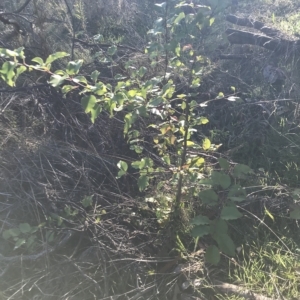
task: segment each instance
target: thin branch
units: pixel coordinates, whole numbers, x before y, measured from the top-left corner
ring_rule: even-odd
[[[0,89],[0,93],[7,93],[24,92],[29,92],[31,90],[36,88],[37,89],[46,87],[50,87],[50,85],[48,84],[33,84],[35,85],[30,85],[22,87],[15,88],[11,89]]]
[[[79,39],[75,38],[74,37],[74,41],[82,44],[89,47],[93,47],[97,46],[103,48],[111,47],[113,45],[111,44],[92,43],[89,43]],[[137,52],[144,53],[143,51],[136,48],[125,45],[115,45],[119,48],[128,49]]]
[[[25,9],[27,5],[32,1],[30,0],[29,0],[25,1],[25,2],[20,8],[13,12],[15,13],[19,13],[24,9]]]
[[[64,0],[65,4],[67,7],[68,12],[71,18],[72,28],[72,38],[71,55],[71,60],[75,59],[74,58],[74,55],[75,41],[74,42],[75,36],[75,26],[74,19],[71,8],[70,7],[67,1],[68,0]]]
[[[4,262],[13,263],[20,260],[25,261],[32,261],[36,260],[41,257],[45,255],[45,254],[49,254],[56,250],[60,247],[64,245],[70,239],[73,234],[73,232],[69,231],[67,231],[64,236],[61,240],[56,246],[52,247],[48,247],[44,250],[36,254],[28,255],[20,255],[7,257],[0,254],[0,262],[2,261]]]

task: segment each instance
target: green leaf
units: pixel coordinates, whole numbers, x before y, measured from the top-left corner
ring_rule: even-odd
[[[193,167],[191,166],[196,166],[198,167],[203,166],[204,162],[205,164],[205,159],[201,157],[197,157],[193,159],[192,160],[190,166]]]
[[[83,61],[81,58],[80,60],[74,61],[69,62],[67,66],[67,69],[66,70],[69,75],[74,75],[78,74],[79,71],[83,63]]]
[[[236,207],[237,206],[224,206],[221,212],[221,219],[226,220],[233,220],[239,218],[243,216],[238,210]]]
[[[265,214],[271,218],[273,222],[275,220],[274,217],[266,207],[265,208]]]
[[[37,63],[41,66],[45,64],[44,63],[43,59],[39,57],[36,57],[32,59],[32,61]]]
[[[218,96],[215,98],[218,99],[224,98],[224,93],[223,92],[219,92]]]
[[[103,95],[107,92],[107,86],[105,85],[101,82],[97,82],[96,85],[95,91],[94,89],[93,92],[94,94],[102,96]],[[118,97],[122,95],[123,94],[118,94],[117,93]],[[116,96],[115,94],[114,98]]]
[[[206,118],[204,117],[200,117],[196,119],[196,125],[202,125],[203,123],[203,125],[208,123],[210,121]]]
[[[100,72],[96,70],[92,72],[91,74],[91,78],[95,83],[97,81],[98,77],[100,74]]]
[[[191,226],[192,225],[205,225],[210,224],[210,219],[209,221],[208,217],[200,215],[199,215],[195,217],[190,221]]]
[[[94,123],[97,117],[98,117],[102,110],[102,107],[100,105],[96,105],[91,111],[91,122]]]
[[[151,99],[148,104],[150,107],[156,107],[163,103],[164,101],[165,100],[161,97],[155,97]]]
[[[20,223],[19,226],[20,231],[23,233],[29,233],[31,230],[31,226],[27,223]]]
[[[28,248],[30,248],[33,244],[36,238],[36,236],[32,235],[27,239],[26,246]]]
[[[6,230],[4,231],[3,231],[2,235],[3,239],[7,240],[8,239],[12,236],[11,235],[10,230]]]
[[[238,177],[245,177],[243,176],[252,172],[252,171],[250,167],[246,165],[242,164],[239,164],[235,165],[233,172],[233,176]]]
[[[69,54],[65,52],[57,52],[55,53],[54,53],[50,55],[49,56],[46,60],[45,64],[50,64],[54,61],[61,58],[68,56],[69,56]]]
[[[90,206],[92,206],[93,202],[93,196],[85,196],[81,202],[84,208],[86,208]]]
[[[137,93],[139,91],[136,90],[130,90],[126,93],[129,95],[127,96],[131,98],[134,97]]]
[[[77,76],[73,78],[73,82],[78,83],[82,83],[87,84],[88,83],[86,78],[83,76]]]
[[[131,166],[136,169],[142,169],[140,168],[141,162],[139,161],[135,161],[131,163]]]
[[[67,77],[66,75],[62,76],[57,74],[52,74],[54,75],[51,75],[49,83],[54,87],[56,87],[62,84]]]
[[[205,225],[198,225],[200,226],[195,226],[191,231],[191,236],[196,238],[199,237],[203,237],[205,235],[209,234],[209,226]]]
[[[149,180],[148,176],[144,175],[143,175],[139,177],[138,182],[138,186],[140,191],[142,191],[146,189],[146,188],[149,184]]]
[[[228,194],[228,198],[233,201],[238,202],[240,202],[246,200],[246,196],[247,198],[246,192],[244,188],[237,184],[238,185],[233,185],[230,189]]]
[[[93,35],[93,39],[95,42],[99,42],[103,41],[104,37],[102,36],[104,35],[98,34],[94,36]]]
[[[46,234],[46,239],[48,243],[51,243],[54,239],[54,233],[55,235],[54,231],[50,230],[52,231],[47,231]]]
[[[293,219],[298,219],[296,220],[300,219],[300,207],[297,207],[297,208],[290,212],[290,218]]]
[[[15,228],[8,230],[10,231],[10,235],[13,237],[15,237],[19,236],[21,232],[19,228]]]
[[[174,25],[177,25],[181,20],[185,18],[185,16],[184,12],[181,12],[176,18],[174,21]]]
[[[25,72],[27,69],[25,66],[22,65],[16,69],[16,79],[14,80],[16,80],[18,76]]]
[[[81,102],[82,105],[84,110],[85,110],[85,113],[87,113],[91,112],[97,102],[97,101],[96,97],[92,95],[90,95],[82,97]]]
[[[205,138],[202,143],[202,146],[204,150],[209,150],[211,146],[211,143],[209,139],[207,138]]]
[[[15,75],[14,69],[15,69],[17,65],[18,64],[14,62],[10,62],[6,61],[8,62],[3,63],[2,68],[0,71],[1,77],[8,85],[12,87],[15,86],[15,80],[13,79]]]
[[[218,158],[218,160],[220,167],[224,170],[228,170],[230,166],[227,160],[223,158]]]
[[[162,157],[162,160],[168,165],[172,164],[171,163],[170,156],[168,155],[166,155]]]
[[[213,17],[209,19],[209,26],[210,26],[214,23],[215,19],[214,17]]]
[[[20,239],[18,239],[15,245],[14,250],[18,249],[19,247],[26,243],[26,239],[22,238]]]
[[[205,260],[209,263],[216,265],[219,263],[220,259],[220,254],[219,249],[214,245],[212,245],[207,248],[205,256]]]
[[[218,201],[218,196],[215,191],[211,189],[207,189],[207,190],[200,191],[198,195],[201,200],[203,204],[216,204]]]
[[[217,171],[213,171],[211,177],[211,178],[213,181],[214,185],[219,185],[224,189],[228,188],[230,186],[231,182],[230,176],[224,173],[218,172]]]
[[[210,233],[212,236],[223,233],[227,233],[228,231],[228,226],[226,221],[221,219],[215,219],[212,223],[210,227]]]
[[[213,236],[213,237],[216,241],[217,242],[219,247],[222,252],[230,256],[234,256],[235,254],[235,246],[233,241],[227,233],[219,233]]]
[[[11,57],[17,57],[19,56],[18,52],[14,51],[4,48],[0,48],[0,57],[10,58]]]
[[[128,168],[128,164],[125,162],[120,160],[117,165],[117,167],[121,170],[125,172],[127,172]]]
[[[147,68],[143,66],[139,68],[141,69],[138,70],[138,74],[141,78],[142,77],[146,74],[147,70]]]
[[[66,94],[72,90],[76,88],[77,87],[75,87],[71,85],[65,85],[62,87],[62,91],[65,95]]]
[[[115,54],[117,50],[117,46],[114,45],[110,47],[107,49],[107,54],[112,56],[113,55]]]
[[[118,179],[122,177],[124,175],[126,175],[126,172],[122,170],[121,169],[118,173],[116,178]]]

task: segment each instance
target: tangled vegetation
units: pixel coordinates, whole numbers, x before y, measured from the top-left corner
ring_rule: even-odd
[[[296,2],[198,0],[186,1],[115,0],[110,2],[99,0],[56,0],[49,3],[43,0],[27,0],[22,4],[15,0],[5,3],[0,13],[1,107],[0,121],[1,141],[0,195],[1,221],[0,253],[1,299],[298,299],[300,295],[298,220],[300,216],[298,177],[300,173],[299,140],[298,33]],[[251,10],[257,19],[248,18]]]

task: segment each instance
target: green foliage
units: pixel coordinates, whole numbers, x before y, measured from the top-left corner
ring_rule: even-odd
[[[131,61],[126,62],[125,67],[129,74],[128,78],[117,73],[114,85],[99,81],[99,71],[93,71],[88,77],[79,73],[83,63],[82,59],[69,61],[64,69],[51,72],[51,63],[69,55],[64,52],[57,52],[49,56],[45,62],[39,57],[33,58],[34,66],[26,63],[22,48],[12,51],[0,48],[0,55],[6,59],[0,71],[1,77],[8,85],[13,86],[20,74],[28,69],[46,73],[50,75],[49,83],[55,88],[59,88],[64,95],[76,89],[81,97],[81,102],[84,112],[90,115],[93,124],[102,111],[107,111],[112,118],[118,112],[124,111],[124,125],[123,132],[133,150],[141,157],[130,164],[139,174],[137,182],[140,191],[146,191],[152,179],[159,179],[158,190],[166,183],[174,192],[165,208],[157,208],[158,219],[163,223],[170,215],[179,216],[184,197],[201,199],[201,205],[223,205],[220,214],[213,219],[203,216],[197,216],[190,222],[194,226],[190,235],[198,238],[210,234],[218,246],[212,246],[207,254],[207,259],[213,263],[219,262],[219,250],[231,256],[235,255],[235,246],[228,233],[227,220],[233,220],[242,216],[235,205],[235,201],[243,201],[247,195],[240,185],[233,184],[233,178],[237,180],[245,178],[252,169],[242,164],[235,165],[231,173],[229,163],[221,157],[218,161],[223,171],[213,170],[209,179],[204,179],[205,156],[201,153],[212,151],[215,147],[208,138],[201,134],[201,127],[210,121],[196,111],[201,107],[194,97],[193,91],[201,85],[201,77],[208,61],[200,51],[202,44],[196,45],[194,37],[206,31],[216,20],[209,6],[200,6],[195,14],[185,14],[183,9],[186,3],[164,2],[155,5],[158,17],[148,35],[149,43],[145,50],[152,65],[162,58],[165,63],[163,74],[152,76],[144,66],[137,69]],[[149,115],[154,116],[154,124],[149,125],[153,130],[153,146],[160,158],[158,165],[148,157],[140,143],[138,121],[142,120],[147,124]],[[185,92],[176,96],[175,78],[187,78]],[[105,62],[112,62],[118,50],[117,45],[112,45],[106,51]],[[124,161],[119,161],[117,178],[128,175],[128,164]],[[66,205],[63,216],[70,218],[76,216],[77,212]],[[63,217],[52,213],[52,218],[59,226],[63,226]],[[82,204],[85,208],[92,205],[92,196],[83,198]],[[228,196],[224,201],[220,202],[219,194],[220,190]],[[194,137],[199,132],[204,138],[200,141]],[[204,184],[211,184],[211,188],[206,190],[202,189]],[[212,5],[218,10],[222,5],[216,2]],[[168,178],[160,182],[161,173]],[[225,98],[224,93],[220,92],[217,98]]]
[[[274,299],[280,294],[282,298],[291,299],[299,299],[299,257],[296,253],[298,248],[297,244],[299,241],[284,240],[285,245],[281,245],[279,241],[273,241],[270,235],[264,236],[262,239],[256,236],[255,241],[241,248],[241,252],[238,259],[238,263],[230,263],[232,280],[242,282],[246,289],[253,290],[255,289],[258,293],[264,294]],[[287,251],[286,246],[289,250]]]
[[[42,228],[45,224],[43,223],[37,226],[31,226],[30,224],[26,223],[20,223],[18,227],[17,228],[13,228],[6,230],[3,231],[2,236],[4,240],[11,240],[14,242],[14,246],[13,250],[15,250],[19,248],[23,245],[25,245],[27,249],[32,249],[35,245],[35,241],[37,237],[37,231]]]
[[[220,259],[220,254],[219,249],[214,245],[212,245],[207,248],[205,256],[207,262],[211,263],[212,264],[217,265],[219,263]]]
[[[93,196],[85,196],[83,200],[81,202],[84,208],[86,208],[90,206],[92,206],[93,200]]]

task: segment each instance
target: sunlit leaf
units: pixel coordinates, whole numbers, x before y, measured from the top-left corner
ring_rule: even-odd
[[[8,61],[4,62],[0,71],[1,78],[10,86],[15,86],[15,82],[14,78],[15,74],[14,69],[16,68],[17,64],[16,62],[11,62]]]
[[[177,25],[181,20],[185,18],[185,16],[184,12],[181,12],[176,18],[174,21],[174,25]]]
[[[96,70],[92,72],[91,74],[91,78],[95,83],[97,81],[98,77],[100,74],[100,72]]]
[[[273,221],[274,221],[274,217],[266,207],[265,208],[265,214],[271,218],[272,220]]]
[[[26,243],[26,239],[22,238],[20,240],[19,238],[16,242],[14,249],[15,250],[22,246],[22,245]]]
[[[87,80],[86,77],[82,76],[77,76],[73,78],[73,82],[78,83],[83,83],[87,84]]]
[[[75,87],[71,85],[65,85],[62,87],[62,91],[65,95],[66,94],[72,90],[76,88],[77,87]]]
[[[92,112],[91,111],[94,107],[97,102],[97,100],[95,96],[91,95],[87,95],[87,96],[82,97],[81,102],[82,106],[86,113]]]
[[[61,58],[68,56],[69,56],[69,54],[65,52],[57,52],[55,53],[54,53],[48,56],[48,58],[46,60],[45,64],[50,64],[54,61]]]
[[[36,57],[32,59],[32,61],[38,63],[41,67],[44,63],[43,59],[39,57]]]
[[[4,48],[0,48],[0,57],[4,57],[7,58],[11,57],[15,57],[19,56],[18,52],[16,51],[11,50]]]
[[[96,105],[91,109],[90,114],[91,112],[91,121],[93,124],[101,112],[102,111],[102,107],[100,105]]]
[[[62,84],[67,77],[68,76],[62,76],[57,74],[53,74],[50,78],[50,79],[49,83],[54,87],[56,87]]]
[[[209,150],[211,146],[211,141],[207,138],[205,138],[202,143],[202,148],[205,150]]]
[[[119,169],[125,172],[127,172],[128,168],[128,164],[125,162],[120,160],[117,165]]]
[[[72,61],[68,63],[67,68],[66,70],[69,75],[74,75],[78,74],[79,71],[83,63],[83,61],[84,60],[80,59],[76,61]]]

